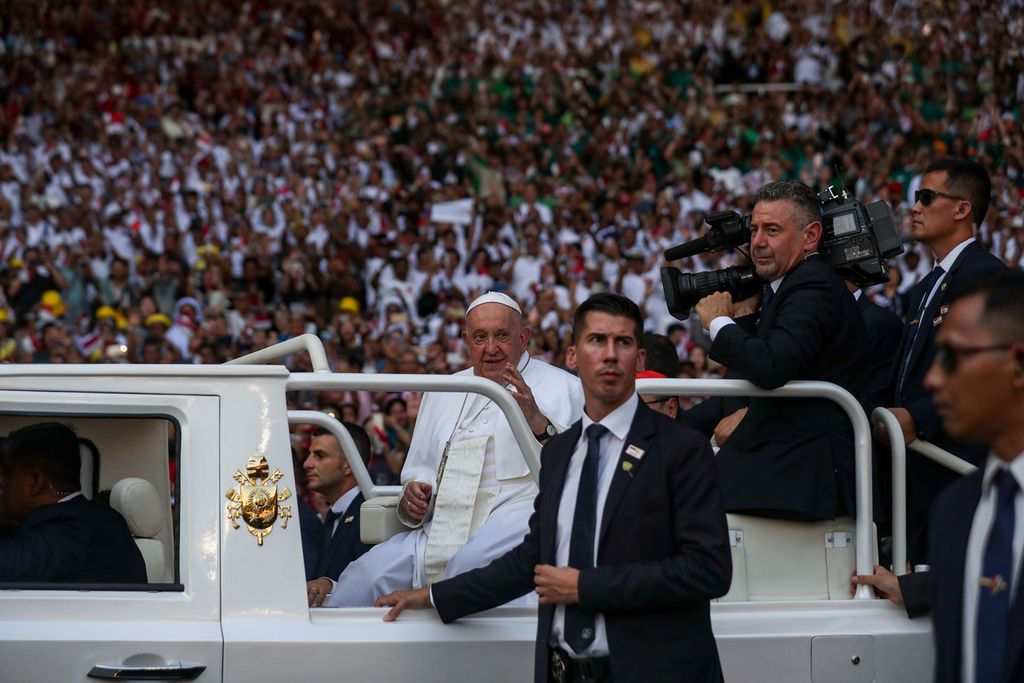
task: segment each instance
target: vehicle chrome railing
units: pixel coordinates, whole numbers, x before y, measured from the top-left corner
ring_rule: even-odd
[[[337,438],[342,452],[352,471],[360,491],[366,499],[384,496],[396,496],[401,494],[402,486],[379,486],[374,484],[365,464],[359,454],[358,449],[351,435],[341,422],[323,412],[308,410],[289,410],[287,414],[288,423],[293,425],[304,424],[309,424],[326,429]]]
[[[330,369],[325,350],[321,339],[315,335],[306,333],[286,340],[228,361],[225,364],[266,364],[301,351],[306,351],[309,355],[314,373],[329,373]]]
[[[775,390],[762,389],[747,381],[734,380],[662,379],[643,379],[636,382],[637,393],[648,395],[677,395],[742,396],[784,398],[824,398],[835,402],[845,411],[853,426],[854,439],[856,495],[856,569],[858,574],[871,574],[873,570],[872,549],[874,545],[873,533],[872,466],[869,422],[860,404],[847,390],[832,383],[813,381],[795,381]],[[855,599],[874,599],[874,594],[868,585],[858,585],[855,595]]]
[[[287,391],[327,391],[346,390],[391,391],[467,392],[481,394],[493,401],[505,416],[532,475],[535,481],[539,481],[540,463],[540,445],[530,428],[517,402],[509,391],[491,380],[468,375],[323,373],[291,373],[286,385]],[[392,487],[374,487],[365,466],[356,453],[353,444],[351,453],[345,450],[346,439],[352,441],[347,431],[335,420],[341,432],[327,425],[333,418],[313,411],[289,411],[289,416],[301,414],[302,420],[328,428],[337,435],[364,495],[367,499],[381,495],[395,495]],[[319,414],[328,422],[307,419]]]
[[[892,568],[895,575],[903,575],[907,573],[906,567],[907,557],[906,512],[907,486],[906,477],[906,447],[961,475],[969,474],[978,468],[974,465],[923,439],[916,439],[908,445],[904,444],[902,428],[894,414],[887,408],[879,407],[872,412],[872,420],[874,424],[884,426],[889,436],[892,473],[892,523],[893,541]]]

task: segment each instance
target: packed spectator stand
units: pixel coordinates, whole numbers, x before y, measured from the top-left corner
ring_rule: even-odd
[[[217,363],[306,331],[322,337],[336,371],[447,373],[466,366],[461,333],[466,302],[485,290],[508,291],[522,303],[533,331],[530,352],[561,365],[574,306],[596,290],[618,291],[642,304],[650,331],[669,334],[679,351],[682,376],[711,376],[701,325],[677,322],[667,312],[659,276],[664,249],[697,236],[707,211],[749,211],[748,196],[767,180],[794,177],[822,190],[841,169],[848,188],[861,202],[888,200],[908,240],[911,199],[929,160],[948,154],[978,159],[992,172],[995,197],[980,235],[985,246],[1011,265],[1024,265],[1024,135],[1021,124],[1024,95],[1024,2],[958,2],[943,6],[912,2],[617,2],[613,0],[482,2],[194,2],[101,1],[5,3],[0,61],[0,222],[2,226],[0,360],[7,362],[110,362]],[[388,407],[377,440],[398,448],[415,419],[416,397],[406,407],[379,396],[314,397],[361,422]],[[932,267],[926,250],[909,242],[888,283],[871,291],[872,298],[902,314],[902,294]],[[690,272],[732,265],[739,256],[731,250],[672,264]],[[386,460],[393,477],[402,462]]]

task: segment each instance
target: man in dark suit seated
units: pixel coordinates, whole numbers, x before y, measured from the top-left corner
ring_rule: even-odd
[[[331,505],[324,521],[317,563],[312,580],[307,581],[307,593],[310,606],[320,607],[333,588],[334,583],[351,561],[363,555],[371,547],[360,540],[360,512],[364,497],[358,488],[356,480],[338,441],[328,430],[321,428],[315,431],[309,450],[309,454],[303,464],[309,488],[323,495]],[[364,465],[368,465],[371,454],[369,437],[363,428],[353,423],[341,422],[352,437]]]
[[[495,607],[534,589],[540,598],[534,668],[534,681],[607,683],[679,680],[710,683],[723,680],[710,620],[709,600],[726,593],[731,579],[731,557],[713,457],[706,438],[647,407],[635,393],[635,374],[643,368],[642,321],[637,305],[619,294],[597,294],[579,306],[574,317],[573,344],[568,350],[567,365],[579,373],[584,393],[584,416],[567,431],[551,438],[543,447],[541,478],[528,533],[520,545],[486,566],[437,583],[428,588],[385,595],[376,604],[394,606],[384,619],[393,620],[405,607],[424,608],[432,604],[446,623],[475,612]]]
[[[953,438],[944,430],[930,391],[923,384],[935,355],[935,342],[949,308],[950,288],[961,279],[975,273],[1004,269],[1005,265],[976,241],[973,230],[982,223],[988,211],[991,183],[988,173],[979,163],[967,160],[946,159],[932,163],[927,169],[915,197],[912,228],[913,237],[932,251],[936,265],[932,272],[909,291],[908,320],[894,365],[889,397],[894,400],[891,410],[900,422],[906,444],[922,438],[978,466],[985,461],[986,450],[982,445]],[[907,452],[908,557],[913,564],[924,562],[927,555],[927,525],[929,509],[936,496],[957,477],[953,472],[912,451]],[[877,436],[885,443],[889,440],[883,429]]]
[[[816,252],[823,231],[817,195],[808,187],[793,180],[767,183],[755,193],[751,224],[750,255],[758,274],[768,282],[757,314],[740,315],[752,307],[749,299],[734,305],[731,294],[719,291],[701,300],[695,308],[713,339],[708,355],[728,368],[731,376],[742,377],[763,388],[774,389],[794,380],[816,380],[836,383],[859,397],[865,380],[865,327],[855,301],[842,279]],[[727,437],[717,456],[726,511],[798,520],[826,520],[854,512],[854,480],[852,426],[844,411],[829,400],[752,398],[746,411],[729,417],[739,422]],[[720,444],[724,438],[715,430]]]
[[[143,583],[147,582],[145,563],[124,519],[115,510],[89,500],[80,491],[81,460],[78,439],[69,427],[53,421],[23,427],[10,434],[4,445],[2,488],[4,520],[18,525],[12,533],[0,539],[0,582]]]
[[[929,555],[930,571],[895,577],[882,567],[875,567],[875,575],[857,577],[855,582],[874,586],[880,595],[905,606],[910,617],[933,612],[936,650],[935,680],[939,683],[977,683],[1024,680],[1024,595],[1019,588],[1024,541],[1024,525],[1019,524],[1024,502],[1024,273],[1003,270],[972,276],[951,290],[949,309],[937,338],[933,364],[924,381],[947,431],[952,437],[987,445],[991,451],[979,470],[952,483],[937,499],[932,509]]]

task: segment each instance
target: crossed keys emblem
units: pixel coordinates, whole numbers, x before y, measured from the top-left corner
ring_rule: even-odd
[[[277,483],[284,475],[278,468],[271,473],[266,459],[256,451],[248,459],[245,473],[237,469],[233,477],[240,485],[228,489],[225,495],[230,502],[226,505],[228,519],[235,529],[240,528],[239,517],[244,521],[250,533],[257,538],[258,545],[262,547],[264,537],[270,534],[277,519],[281,517],[281,528],[286,528],[288,520],[292,517],[291,506],[279,504],[293,495],[286,485],[278,489]]]

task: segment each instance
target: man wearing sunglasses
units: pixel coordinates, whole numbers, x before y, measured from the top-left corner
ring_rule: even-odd
[[[1024,680],[1024,643],[1019,626],[1024,622],[1024,595],[1018,587],[1024,544],[1024,319],[1024,272],[1004,270],[980,274],[958,284],[935,345],[934,362],[925,378],[947,432],[965,441],[984,443],[991,450],[978,471],[953,483],[934,504],[929,554],[931,571],[897,577],[877,566],[873,576],[858,576],[855,582],[874,586],[878,594],[904,606],[911,617],[932,612],[935,632],[937,683]]]
[[[991,185],[989,175],[981,165],[970,160],[947,159],[933,162],[926,170],[912,208],[912,235],[933,253],[936,268],[909,292],[906,325],[892,373],[893,412],[901,424],[904,441],[908,444],[918,438],[923,438],[976,464],[983,460],[985,452],[980,446],[955,439],[944,430],[931,393],[924,385],[924,378],[936,355],[936,335],[940,331],[949,306],[949,289],[958,281],[972,274],[1006,267],[999,259],[986,251],[974,238],[975,225],[980,226],[988,210]],[[911,451],[908,455],[908,558],[915,564],[924,562],[927,550],[927,519],[932,500],[956,477],[952,472]]]

